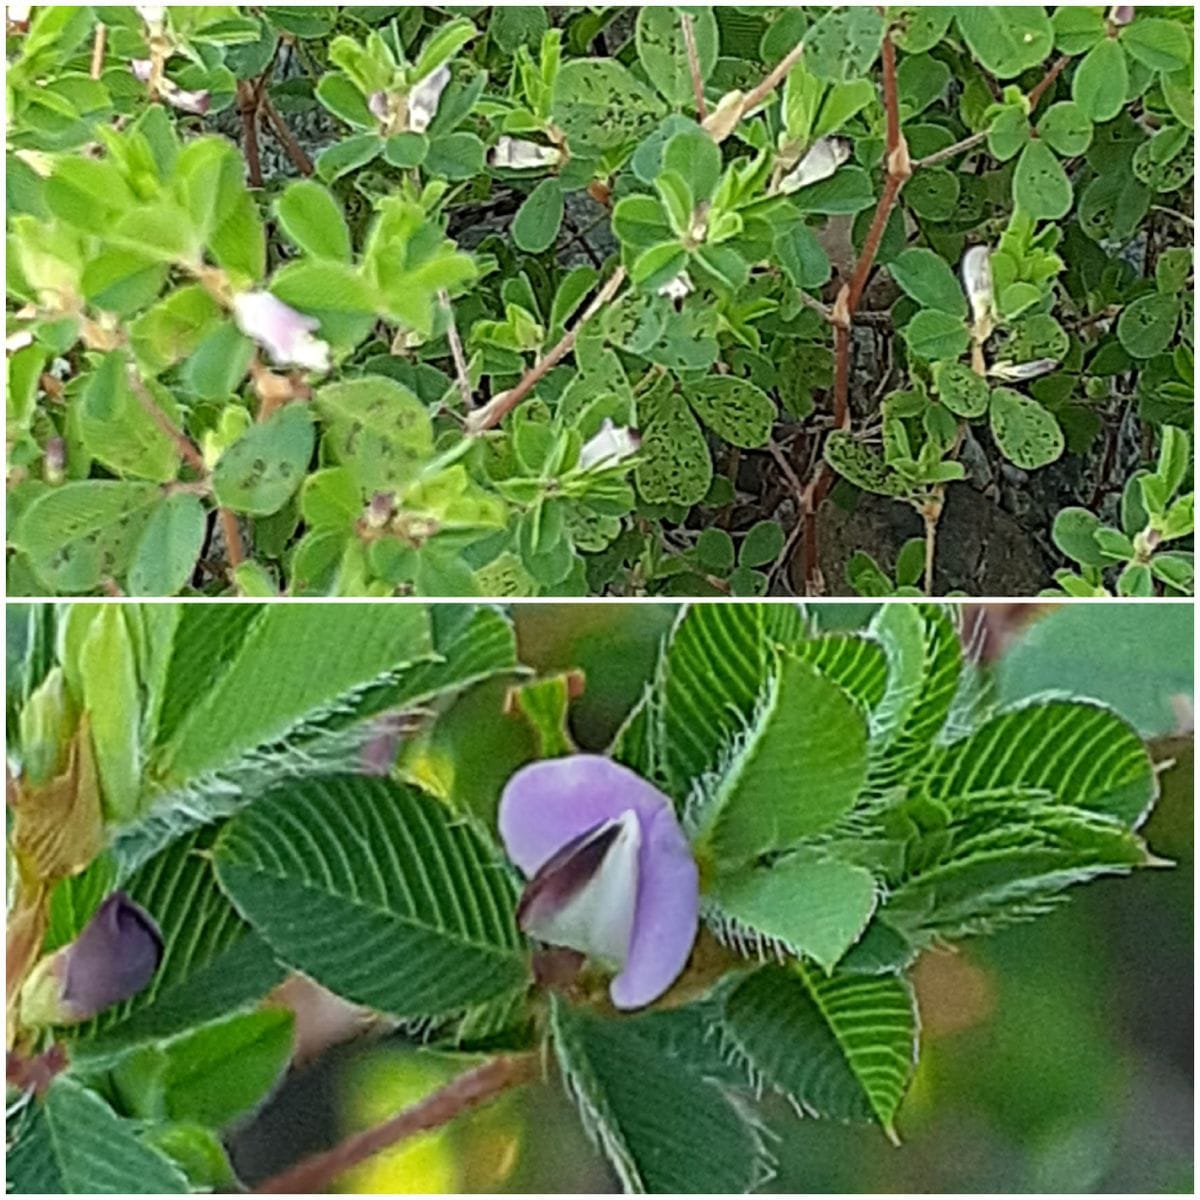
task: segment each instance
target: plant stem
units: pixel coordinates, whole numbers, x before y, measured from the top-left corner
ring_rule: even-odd
[[[261,98],[262,110],[295,167],[305,177],[311,176],[315,170],[313,164],[268,96],[264,94]]]
[[[446,288],[438,291],[439,304],[445,309],[448,317],[447,335],[455,368],[457,382],[464,407],[464,411],[469,413],[474,407],[469,371],[462,344],[456,325],[451,301]]]
[[[496,1057],[461,1075],[437,1091],[373,1128],[351,1136],[330,1150],[312,1156],[268,1179],[253,1190],[255,1194],[319,1192],[325,1190],[334,1179],[350,1168],[404,1139],[421,1132],[441,1127],[457,1116],[493,1098],[509,1088],[535,1079],[541,1073],[540,1061],[536,1053]]]
[[[207,469],[202,456],[196,446],[179,427],[175,425],[163,410],[157,404],[135,369],[131,368],[128,373],[128,379],[131,389],[141,405],[163,434],[174,443],[183,459],[200,474],[207,475]]]
[[[251,187],[258,188],[263,187],[263,180],[257,132],[258,108],[259,98],[253,85],[248,81],[241,81],[238,85],[238,108],[243,130],[243,151],[247,166],[247,178]]]
[[[577,322],[544,357],[528,370],[515,387],[492,398],[486,405],[470,414],[466,426],[468,433],[477,435],[499,424],[506,415],[529,394],[541,379],[571,351],[582,327],[613,299],[625,279],[626,273],[624,267],[619,267],[599,291]]]
[[[236,516],[231,510],[225,507],[218,507],[218,513],[226,543],[228,563],[231,572],[239,566],[245,559],[244,551]]]

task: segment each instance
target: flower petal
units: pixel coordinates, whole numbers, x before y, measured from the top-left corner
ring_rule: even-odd
[[[531,763],[518,771],[509,781],[500,800],[498,816],[499,830],[509,857],[529,878],[571,840],[632,808],[646,826],[648,819],[664,809],[675,820],[669,799],[636,773],[604,756],[580,754]]]
[[[66,950],[61,999],[64,1006],[79,1020],[85,1019],[141,991],[157,971],[163,952],[162,940],[157,926],[147,912],[121,892],[114,892],[103,902],[82,932]]]
[[[569,843],[537,872],[524,891],[516,914],[523,931],[552,945],[571,948],[619,968],[626,962],[634,924],[638,887],[641,828],[637,814],[629,809],[622,816],[606,822]]]
[[[643,821],[643,839],[640,853],[638,895],[631,942],[623,970],[612,980],[609,994],[616,1008],[631,1009],[647,1005],[667,990],[685,967],[697,934],[699,906],[699,873],[689,845],[670,806]]]

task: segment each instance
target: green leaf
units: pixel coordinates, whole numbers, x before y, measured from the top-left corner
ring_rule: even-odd
[[[374,161],[384,150],[384,140],[376,133],[366,133],[346,138],[327,147],[317,156],[315,167],[317,175],[326,182],[332,182],[351,172]]]
[[[727,376],[708,376],[702,380],[686,385],[685,392],[688,400],[704,424],[729,444],[755,450],[769,441],[776,414],[775,405],[766,392],[749,381]]]
[[[867,73],[879,54],[884,34],[884,18],[873,8],[863,6],[829,11],[818,19],[805,36],[804,62],[808,70],[819,79],[837,83],[854,79]]]
[[[1064,435],[1056,417],[1040,403],[1009,388],[995,388],[992,393],[990,407],[991,430],[998,447],[1007,459],[1023,469],[1032,470],[1048,465],[1061,457],[1065,448]]]
[[[39,494],[20,515],[13,536],[14,544],[28,555],[35,572],[49,590],[60,593],[81,593],[96,590],[105,578],[117,579],[124,575],[146,521],[160,500],[160,490],[151,483],[89,480],[64,484]]]
[[[232,606],[238,617],[210,618],[215,627],[197,617],[194,631],[182,625],[176,643],[184,657],[173,660],[166,693],[186,695],[188,707],[176,717],[168,712],[163,722],[172,735],[157,756],[159,777],[176,784],[227,765],[258,748],[294,736],[326,713],[343,709],[366,688],[387,686],[402,669],[429,658],[432,650],[428,611],[421,606],[355,607],[325,605],[273,606]],[[188,638],[215,638],[211,648],[188,647]],[[265,677],[272,679],[269,694],[260,687]]]
[[[785,541],[783,530],[779,523],[773,520],[760,520],[746,532],[740,547],[738,557],[739,565],[747,567],[758,567],[773,563],[782,551]]]
[[[726,1002],[724,1030],[739,1053],[767,1084],[790,1099],[800,1110],[842,1121],[877,1121],[894,1141],[894,1118],[913,1071],[917,1052],[917,1023],[912,991],[899,975],[868,976],[837,973],[827,979],[798,963],[788,967],[768,966],[752,974],[733,989]]]
[[[903,335],[910,350],[915,356],[927,361],[956,358],[966,351],[970,340],[965,320],[950,313],[927,309],[918,312],[903,330]]]
[[[581,1010],[573,1010],[553,995],[550,1018],[555,1055],[565,1083],[591,1139],[602,1150],[627,1192],[677,1193],[688,1192],[746,1193],[754,1188],[762,1176],[766,1158],[755,1126],[718,1085],[691,1069],[688,1059],[671,1056],[645,1031],[649,1027],[635,1020],[604,1020]]]
[[[703,434],[690,406],[669,384],[659,386],[639,399],[638,422],[642,432],[642,445],[635,470],[638,492],[649,503],[697,504],[707,494],[713,475],[711,456]]]
[[[214,858],[223,888],[282,959],[345,998],[401,1017],[445,1016],[516,988],[527,978],[528,967],[514,918],[517,891],[495,853],[461,817],[422,791],[384,779],[349,775],[310,778],[272,790],[228,824],[218,840]],[[435,875],[428,870],[433,861],[442,865]]]
[[[513,240],[520,249],[530,253],[542,253],[554,244],[561,226],[564,212],[564,200],[562,187],[557,178],[543,179],[523,202],[514,219],[512,230]]]
[[[1054,32],[1045,9],[1041,7],[964,6],[955,10],[958,27],[973,56],[985,69],[1001,80],[1011,79],[1032,67],[1042,64],[1050,54],[1054,39]]]
[[[1086,116],[1095,122],[1106,122],[1117,116],[1125,107],[1128,91],[1128,71],[1124,51],[1115,40],[1105,38],[1091,48],[1076,69],[1072,82],[1072,98]]]
[[[555,79],[551,115],[553,121],[564,133],[574,154],[598,154],[640,141],[663,114],[661,103],[651,91],[614,59],[574,59],[563,64]]]
[[[835,471],[857,487],[880,495],[903,496],[909,492],[909,486],[899,473],[887,465],[878,450],[861,442],[848,431],[834,429],[827,438],[823,452],[825,460]]]
[[[1103,874],[1123,874],[1148,862],[1143,844],[1116,820],[1061,804],[1033,792],[1012,788],[997,792],[955,796],[951,813],[921,814],[927,826],[905,843],[905,864],[899,876],[891,880],[882,913],[889,925],[918,944],[985,932],[1040,914],[1059,900],[1065,888]]]
[[[788,656],[778,666],[746,731],[726,763],[720,778],[692,810],[701,845],[711,847],[711,853],[722,864],[739,864],[765,852],[786,849],[803,838],[826,830],[852,808],[867,775],[867,729],[864,715],[845,693],[820,675],[814,666],[800,658]]]
[[[217,885],[210,855],[212,830],[201,830],[184,835],[144,863],[121,883],[122,888],[156,920],[163,936],[165,957],[149,985],[130,999],[86,1023],[61,1032],[71,1044],[73,1057],[99,1063],[122,1053],[130,1047],[156,1041],[259,1001],[281,979],[283,972],[262,940],[241,920]]]
[[[1136,359],[1147,359],[1161,353],[1172,343],[1180,313],[1179,298],[1170,295],[1150,294],[1138,298],[1122,311],[1117,323],[1117,336],[1123,348]]]
[[[282,408],[264,422],[255,424],[222,455],[212,473],[213,490],[218,503],[235,511],[255,515],[269,515],[280,510],[302,482],[312,456],[315,440],[313,417],[305,406],[293,403]]]
[[[942,403],[957,416],[969,419],[982,416],[988,409],[990,393],[986,380],[965,364],[954,362],[938,362],[933,365],[934,386]]]
[[[1107,707],[1084,701],[1046,700],[1019,705],[996,715],[971,734],[937,750],[929,765],[928,795],[951,802],[972,793],[1016,788],[1045,791],[1057,803],[1109,816],[1136,827],[1157,795],[1157,782],[1147,750],[1134,730]]]
[[[293,1050],[294,1014],[286,1008],[270,1008],[239,1015],[194,1030],[169,1043],[165,1050],[166,1063],[163,1080],[164,1106],[169,1119],[220,1127],[260,1104],[286,1068]]]
[[[1036,220],[1056,220],[1066,215],[1071,207],[1073,193],[1070,182],[1057,158],[1048,146],[1040,140],[1033,140],[1022,150],[1013,178],[1013,197],[1017,209]]]
[[[726,940],[762,939],[780,946],[794,956],[807,955],[829,973],[862,934],[876,905],[876,886],[869,870],[804,850],[765,867],[756,867],[718,877],[708,896],[718,909],[715,922],[719,928],[726,919],[735,923]]]
[[[961,318],[967,317],[967,306],[962,287],[948,263],[934,251],[922,248],[909,248],[888,263],[888,271],[902,290],[924,308],[936,310]]]
[[[7,1157],[8,1184],[12,1190],[27,1194],[95,1193],[178,1194],[190,1191],[187,1179],[172,1161],[140,1140],[132,1123],[119,1118],[102,1098],[69,1075],[61,1075],[52,1082],[43,1102],[32,1100],[18,1124],[18,1131]]]
[[[350,233],[340,206],[326,187],[311,180],[300,180],[290,184],[276,202],[276,213],[286,233],[299,248],[316,259],[326,259],[348,263],[353,259]]]
[[[673,135],[665,144],[662,155],[662,170],[674,172],[686,183],[695,204],[711,199],[720,178],[722,163],[720,150],[710,135],[697,128],[689,128]],[[658,10],[647,8],[640,11],[646,13]]]
[[[423,168],[430,174],[452,180],[468,179],[483,172],[486,151],[482,140],[475,134],[468,132],[454,132],[431,138],[423,163]]]
[[[182,590],[193,572],[204,542],[207,528],[206,512],[199,498],[186,492],[168,496],[152,511],[138,540],[127,578],[127,587],[130,594],[137,596],[171,596]]]
[[[336,460],[353,469],[363,489],[367,491],[394,489],[412,482],[433,456],[433,431],[428,409],[407,387],[385,376],[373,375],[325,385],[315,391],[314,404],[328,425],[330,447]]]
[[[1091,144],[1093,135],[1093,122],[1078,104],[1068,101],[1062,101],[1051,106],[1037,124],[1038,135],[1056,152],[1065,157],[1074,157],[1085,153]]]
[[[1193,57],[1193,43],[1187,27],[1178,21],[1144,15],[1144,8],[1132,22],[1120,31],[1120,42],[1132,57],[1153,71],[1168,72],[1190,68]]]
[[[718,54],[718,34],[717,23],[710,8],[694,7],[683,9],[666,6],[639,8],[635,30],[637,54],[646,76],[668,102],[676,106],[688,106],[695,102],[687,49],[682,30],[682,13],[690,12],[701,80],[707,80],[716,63]]]

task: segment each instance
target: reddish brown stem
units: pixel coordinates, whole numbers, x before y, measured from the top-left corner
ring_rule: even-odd
[[[238,84],[238,104],[243,132],[243,151],[247,166],[248,181],[251,187],[259,188],[263,186],[257,127],[259,98],[257,91],[249,81],[243,81]]]
[[[156,402],[135,370],[131,369],[128,375],[130,386],[142,407],[160,429],[176,446],[182,458],[199,473],[204,475],[208,472],[201,453],[180,427],[176,426]]]
[[[269,98],[264,95],[261,100],[262,110],[296,169],[304,176],[311,176],[314,171],[313,164]]]
[[[231,571],[237,568],[245,559],[244,551],[236,516],[232,511],[224,507],[219,507],[218,512],[226,544],[228,564]]]
[[[497,1057],[461,1075],[439,1090],[372,1129],[351,1136],[330,1150],[310,1157],[259,1185],[254,1194],[322,1192],[337,1177],[350,1168],[408,1137],[446,1124],[459,1115],[493,1098],[509,1088],[535,1079],[540,1071],[539,1058],[533,1054]]]
[[[690,14],[682,13],[680,19],[696,104],[697,115],[700,122],[707,120],[708,112],[704,92],[704,84],[701,71],[692,18]]]

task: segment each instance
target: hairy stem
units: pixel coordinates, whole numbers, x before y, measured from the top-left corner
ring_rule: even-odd
[[[441,1127],[459,1115],[490,1100],[509,1088],[536,1079],[541,1069],[538,1055],[530,1054],[496,1057],[461,1075],[437,1091],[373,1128],[351,1136],[330,1150],[310,1157],[265,1181],[253,1190],[255,1194],[321,1192],[341,1173],[396,1143],[421,1132]]]

